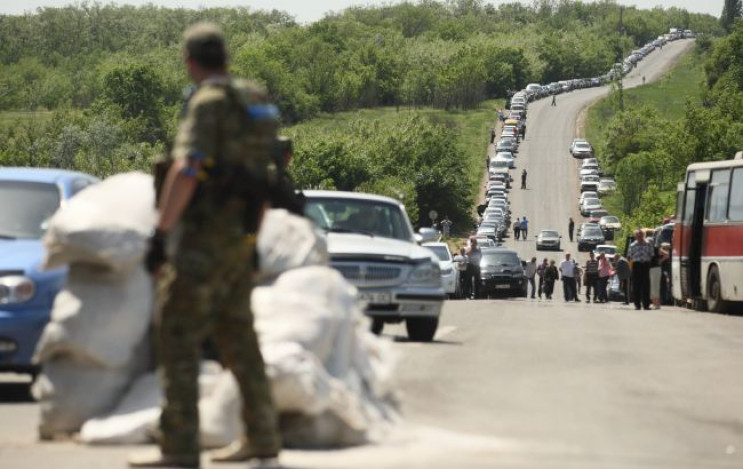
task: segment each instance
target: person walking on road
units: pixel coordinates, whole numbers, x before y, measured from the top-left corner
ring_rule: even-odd
[[[561,263],[559,268],[561,277],[563,282],[563,290],[565,301],[580,301],[577,296],[575,277],[575,264],[571,257],[570,253],[566,253],[565,258]]]
[[[527,187],[526,183],[527,179],[527,173],[526,169],[523,169],[521,175],[521,189],[526,189]]]
[[[632,262],[632,287],[635,310],[642,308],[649,311],[650,303],[650,283],[649,274],[650,266],[654,256],[654,248],[646,241],[644,232],[639,229],[635,231],[635,240],[630,246],[628,254],[629,258]]]
[[[523,217],[523,218],[520,223],[520,227],[521,237],[524,240],[526,240],[528,232],[528,221],[526,217]]]
[[[596,303],[598,299],[597,285],[599,270],[599,264],[595,257],[594,253],[592,250],[589,254],[589,259],[586,261],[584,273],[584,284],[585,288],[586,302],[591,302],[591,294],[593,291],[593,302]]]
[[[458,254],[452,260],[459,275],[459,298],[471,298],[471,286],[472,280],[471,276],[468,276],[468,268],[469,260],[464,247],[461,247]]]
[[[535,277],[537,270],[537,258],[533,257],[530,262],[527,263],[524,272],[524,274],[527,278],[531,287],[531,291],[530,298],[535,299],[536,290]]]
[[[615,256],[615,271],[619,281],[620,289],[624,296],[624,304],[629,304],[630,294],[630,286],[631,270],[629,262],[621,254],[617,253]]]
[[[518,219],[513,223],[513,228],[514,236],[515,240],[519,240],[521,228],[521,223],[520,219],[516,218]]]
[[[480,284],[481,280],[480,263],[482,259],[482,253],[475,237],[471,237],[469,247],[466,252],[469,262],[468,264],[469,268],[468,274],[470,278],[471,286],[471,298],[476,299],[480,297]]]
[[[551,106],[556,106],[556,95],[552,95]]]
[[[537,272],[536,272],[538,279],[538,296],[541,301],[544,288],[544,277],[546,269],[549,265],[547,258],[544,258],[542,263],[537,268]]]
[[[200,349],[205,337],[211,337],[219,348],[221,358],[237,379],[242,399],[243,437],[211,455],[216,462],[249,461],[267,462],[276,459],[281,448],[277,414],[273,403],[251,311],[251,299],[256,232],[266,205],[270,183],[272,151],[279,123],[278,110],[268,102],[266,93],[257,85],[228,76],[224,35],[218,26],[208,23],[198,23],[187,28],[184,34],[183,59],[189,75],[197,87],[186,104],[172,151],[173,158],[159,196],[159,217],[146,259],[148,271],[159,278],[164,296],[159,314],[157,350],[164,398],[160,421],[159,450],[134,454],[128,460],[131,467],[177,467],[198,468],[200,464],[198,385]],[[176,254],[168,261],[164,246],[177,226],[180,232]],[[251,191],[240,190],[245,179],[256,183]]]
[[[553,258],[553,260],[550,260],[549,266],[545,268],[544,279],[544,291],[546,298],[551,301],[554,290],[554,286],[555,282],[559,279],[559,274],[558,269]]]
[[[574,235],[574,231],[575,223],[571,216],[569,219],[568,227],[568,231],[570,242],[573,242]]]
[[[598,301],[601,303],[608,303],[608,294],[607,289],[609,280],[614,273],[611,264],[604,253],[600,253],[598,261],[598,268],[599,266],[597,287],[598,289]]]

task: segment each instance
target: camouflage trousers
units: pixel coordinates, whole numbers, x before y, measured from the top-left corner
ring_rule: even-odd
[[[161,376],[165,399],[160,422],[162,432],[161,449],[163,454],[183,456],[199,454],[198,376],[202,342],[207,337],[212,337],[223,363],[233,372],[241,390],[245,431],[253,449],[265,453],[278,452],[281,445],[277,419],[253,322],[250,300],[252,288],[254,244],[247,243],[240,234],[215,236],[202,232],[194,233],[187,230],[180,242],[178,251],[168,273],[164,273],[159,287],[161,309],[158,334],[158,349]]]

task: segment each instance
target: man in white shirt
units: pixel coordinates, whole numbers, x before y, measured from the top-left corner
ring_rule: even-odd
[[[566,253],[565,258],[561,263],[559,268],[562,280],[563,280],[563,288],[565,301],[573,301],[580,302],[576,290],[575,269],[575,265],[571,257],[570,253]]]
[[[536,288],[535,281],[535,277],[537,270],[537,261],[536,257],[533,257],[530,262],[526,264],[526,266],[524,270],[524,274],[527,278],[531,286],[531,293],[530,297],[535,300],[535,292]]]

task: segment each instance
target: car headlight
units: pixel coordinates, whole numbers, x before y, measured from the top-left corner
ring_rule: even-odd
[[[35,290],[35,284],[32,279],[24,276],[5,276],[0,278],[0,304],[5,304],[20,303],[28,301],[34,296]]]
[[[414,267],[408,277],[408,282],[412,284],[421,285],[440,285],[441,281],[441,271],[438,265],[437,265],[432,262],[424,262]]]

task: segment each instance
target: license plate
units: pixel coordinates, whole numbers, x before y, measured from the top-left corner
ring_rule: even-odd
[[[510,285],[496,285],[495,288],[498,289],[510,289]]]
[[[388,292],[359,292],[359,298],[360,300],[369,304],[390,304],[392,300],[391,294]]]
[[[8,340],[0,339],[0,353],[11,353],[16,351],[18,347],[16,343],[12,340]]]

